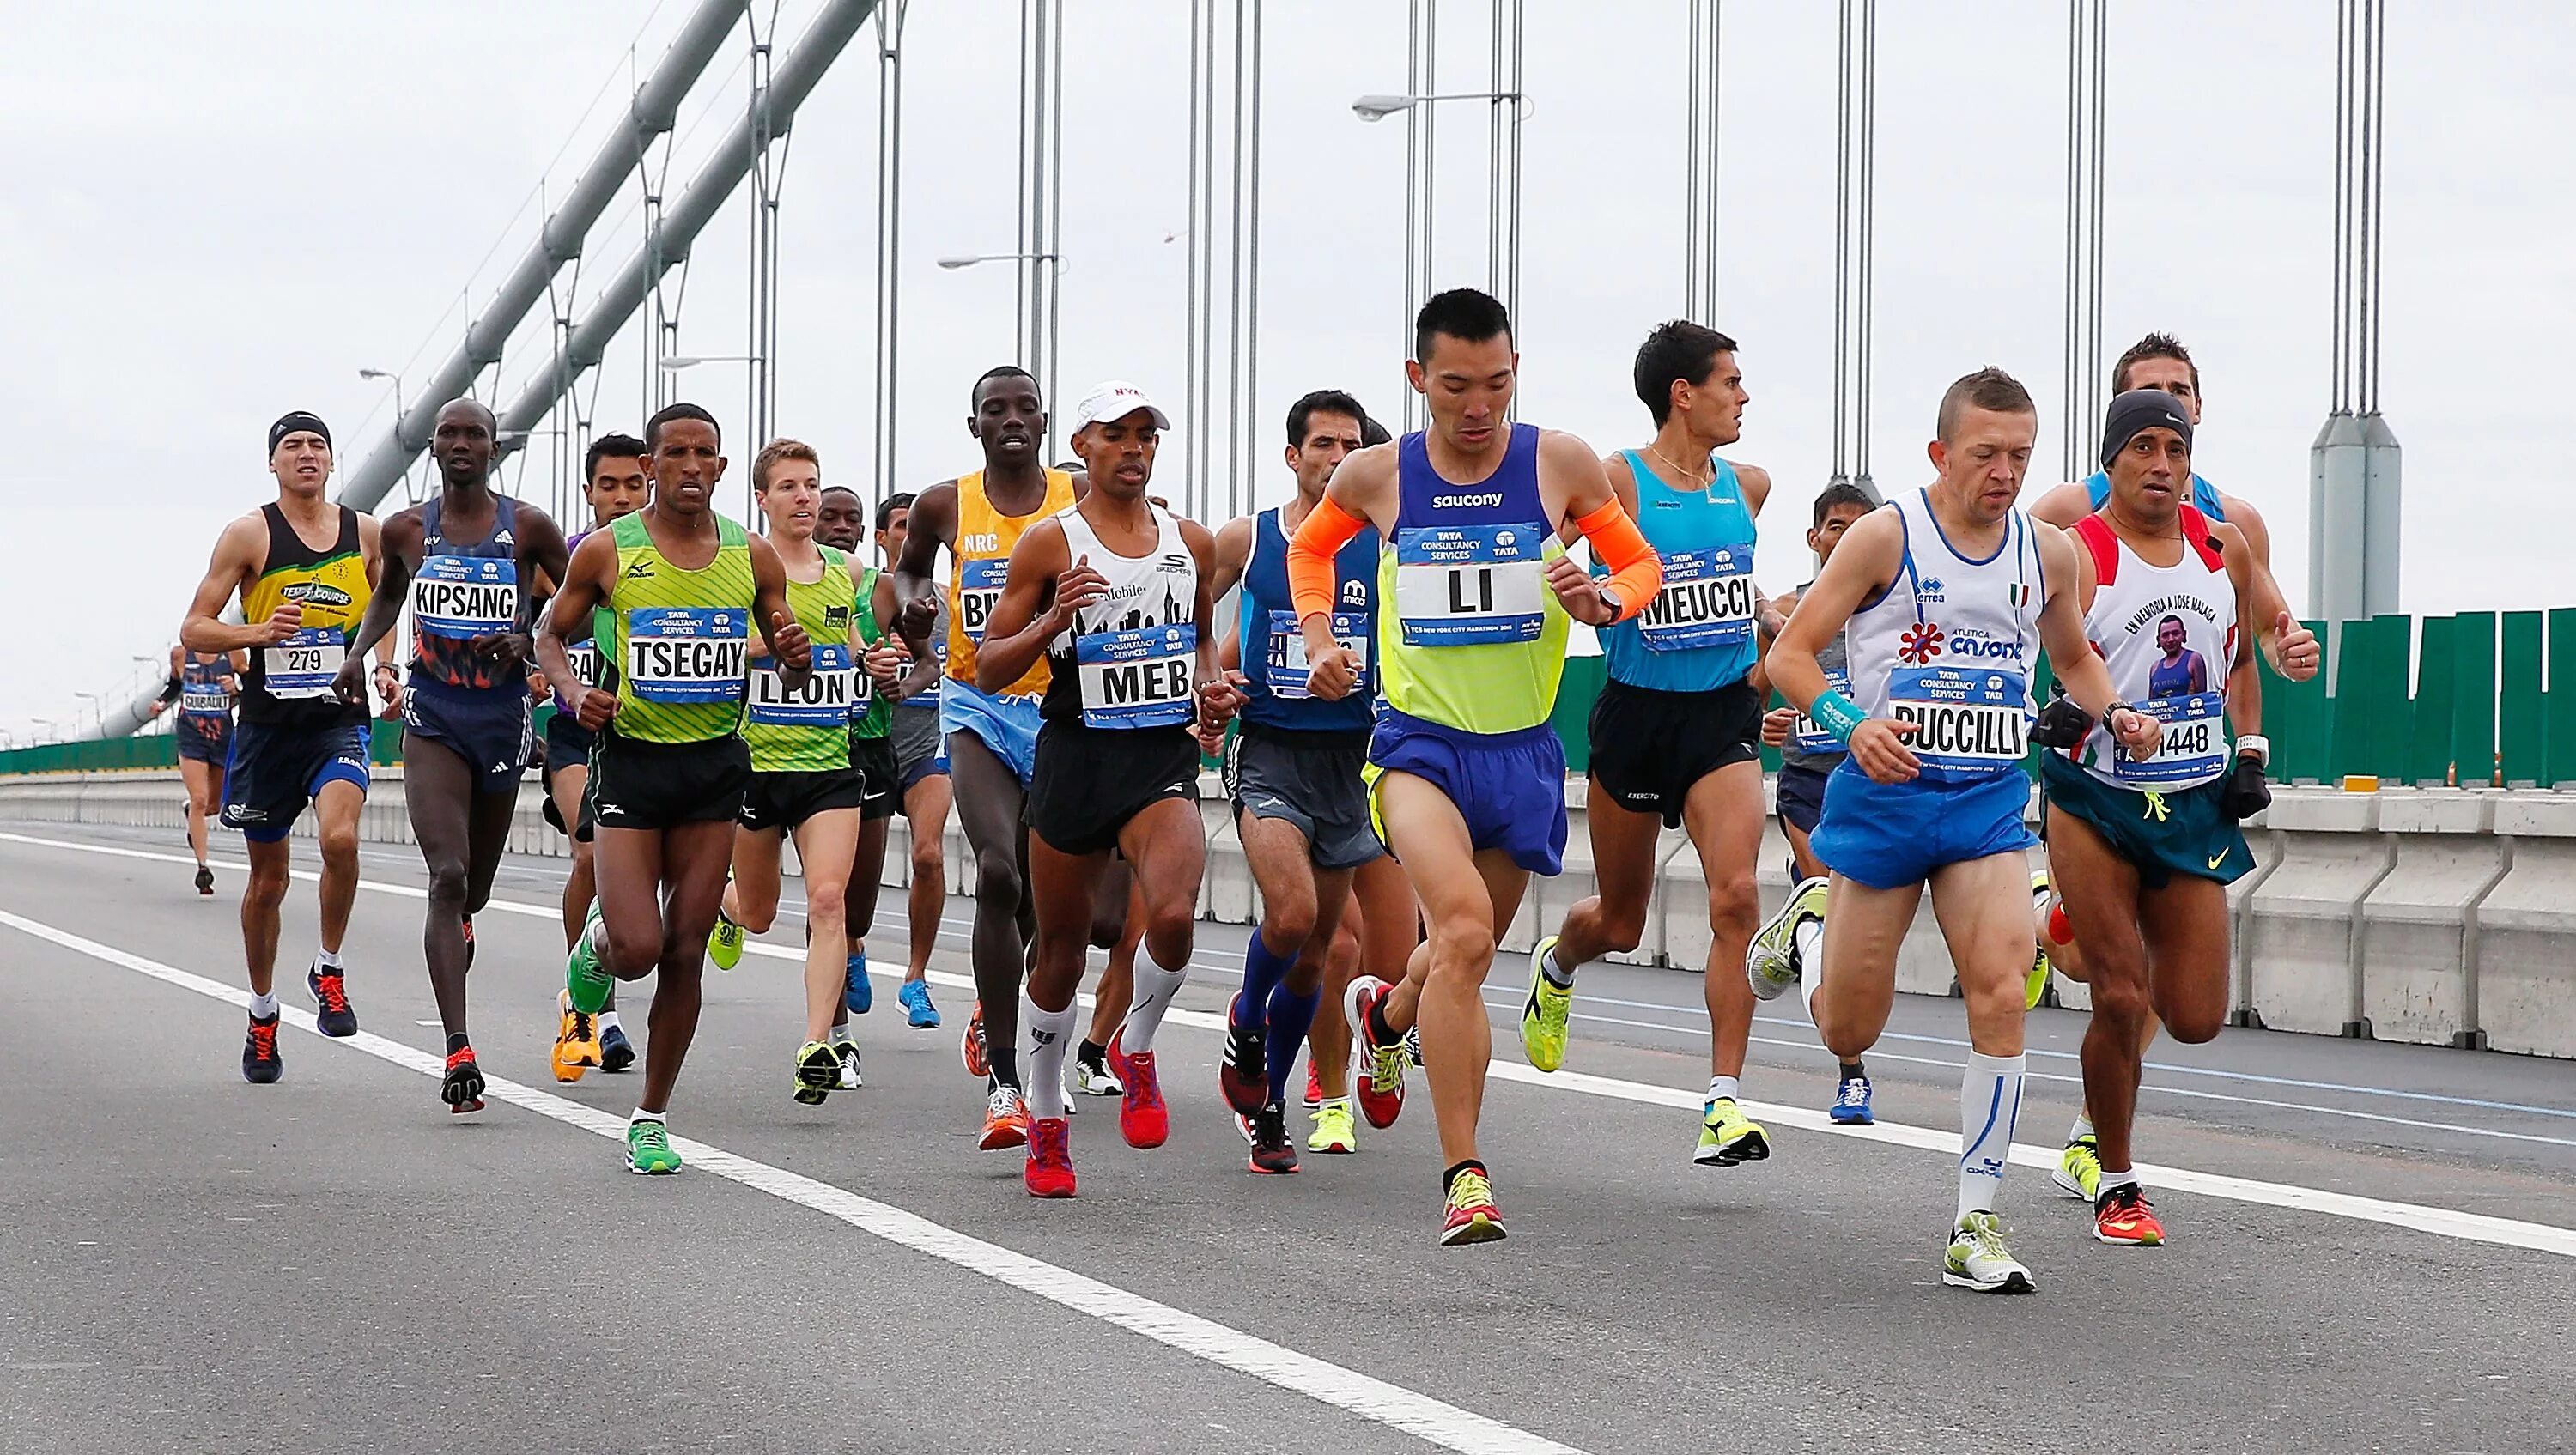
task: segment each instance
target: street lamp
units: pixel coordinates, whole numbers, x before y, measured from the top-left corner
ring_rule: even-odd
[[[1520,119],[1526,119],[1534,110],[1525,93],[1513,91],[1473,93],[1407,94],[1370,93],[1356,98],[1351,108],[1361,121],[1375,123],[1392,115],[1410,110],[1420,104],[1460,100],[1496,101],[1509,100],[1515,102]]]
[[[943,256],[935,260],[935,265],[942,270],[957,270],[992,261],[1043,261],[1053,263],[1060,274],[1067,267],[1064,258],[1059,254],[1048,252],[1005,252],[984,254]]]
[[[725,355],[705,356],[671,355],[659,359],[658,366],[662,371],[674,373],[706,363],[725,362],[758,362],[752,355]]]

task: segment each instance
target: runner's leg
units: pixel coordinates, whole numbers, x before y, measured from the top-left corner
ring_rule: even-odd
[[[1568,908],[1549,958],[1569,979],[1584,965],[1606,953],[1631,951],[1640,943],[1655,883],[1661,822],[1659,814],[1632,812],[1594,781],[1586,788],[1586,824],[1593,852],[1596,893]],[[1718,993],[1713,984],[1709,993],[1713,1001]],[[1712,774],[1701,783],[1713,782],[1719,775]]]
[[[1022,823],[1024,792],[1013,768],[972,731],[957,731],[949,739],[957,816],[976,858],[977,882],[971,961],[984,1021],[984,1037],[993,1077],[1025,1091],[1016,1063],[1020,987],[1030,943],[1023,930],[1023,906],[1031,901],[1024,868],[1026,832]],[[1079,944],[1089,924],[1088,899],[1067,927]]]
[[[562,916],[568,949],[579,938],[595,889],[593,845],[568,832],[571,866],[562,894]],[[551,780],[551,793],[558,815],[567,826],[578,826],[580,806],[589,773],[586,762],[557,767]]]
[[[846,895],[859,835],[859,809],[852,807],[815,813],[793,831],[806,886],[807,927],[804,981],[807,1042],[827,1042],[837,1014],[842,1014],[848,938]],[[771,915],[775,915],[776,875],[771,876]],[[757,837],[769,840],[776,854],[777,836],[764,834]]]
[[[1962,1150],[1959,1172],[1957,1215],[1996,1207],[2022,1097],[2025,1072],[2025,1006],[2023,987],[2035,948],[2030,926],[2027,854],[2019,849],[1941,866],[1930,877],[1933,909],[1947,945],[1966,1004],[1971,1048],[1961,1086]],[[1828,925],[1843,912],[1838,900]]]
[[[669,919],[658,946],[658,978],[650,1011],[645,1083],[638,1108],[657,1115],[664,1113],[699,1021],[706,941],[716,918],[731,847],[733,824],[724,820],[675,825],[660,831],[660,864],[670,885]]]
[[[1732,1080],[1742,1075],[1756,1002],[1741,968],[1760,917],[1755,871],[1764,814],[1759,760],[1734,763],[1700,778],[1684,800],[1684,823],[1700,858],[1709,897],[1710,949],[1704,976],[1705,1003],[1711,1022],[1711,1077]]]
[[[1029,880],[1039,925],[1026,989],[1031,1004],[1033,1053],[1026,1093],[1032,1118],[1063,1118],[1068,1113],[1063,1066],[1075,1017],[1074,1003],[1085,964],[1095,890],[1109,860],[1108,854],[1068,855],[1029,835]],[[952,766],[963,767],[952,746]],[[986,1001],[988,1035],[992,1002]]]
[[[736,826],[733,832],[729,879],[720,896],[720,909],[724,915],[752,935],[765,934],[775,923],[779,906],[785,833],[778,828],[752,829]]]
[[[281,907],[290,883],[291,853],[286,839],[269,842],[247,841],[249,871],[239,912],[244,941],[248,984],[253,996],[266,997],[273,993],[275,965],[281,930]]]
[[[201,867],[207,863],[209,848],[207,824],[209,817],[220,812],[220,773],[215,764],[201,760],[182,757],[179,764],[187,799],[187,836],[194,859]]]
[[[356,897],[359,876],[358,823],[366,795],[355,783],[335,778],[322,786],[313,803],[321,865],[319,876],[319,948],[337,955],[344,941]]]
[[[1528,876],[1500,850],[1474,851],[1464,819],[1454,803],[1434,785],[1409,773],[1389,772],[1378,782],[1381,816],[1430,926],[1430,940],[1413,958],[1424,968],[1418,999],[1425,1071],[1430,1080],[1444,1164],[1450,1168],[1477,1158],[1476,1131],[1491,1048],[1490,1026],[1480,992],[1494,955],[1498,927],[1516,913]]]
[[[952,781],[948,774],[933,774],[918,781],[905,793],[903,810],[909,827],[911,874],[907,903],[911,958],[906,973],[907,981],[922,981],[936,944],[947,901],[944,835],[952,804]]]

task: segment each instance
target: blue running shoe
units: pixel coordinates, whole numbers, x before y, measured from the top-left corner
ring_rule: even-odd
[[[638,1056],[621,1025],[611,1025],[600,1028],[601,1069],[608,1074],[625,1071],[635,1064]]]
[[[1829,1118],[1837,1125],[1865,1126],[1874,1124],[1871,1082],[1865,1075],[1846,1078],[1840,1082],[1837,1097],[1829,1109]]]
[[[866,1014],[873,1005],[873,993],[866,956],[862,953],[847,957],[844,999],[845,1008],[852,1014]]]
[[[908,1025],[912,1028],[938,1028],[941,1024],[941,1017],[931,1000],[925,981],[907,981],[898,990],[898,1000],[908,1011]]]

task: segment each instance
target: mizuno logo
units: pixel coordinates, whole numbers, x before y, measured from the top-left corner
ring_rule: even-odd
[[[650,579],[655,573],[650,562],[639,561],[630,565],[625,572],[625,579]]]

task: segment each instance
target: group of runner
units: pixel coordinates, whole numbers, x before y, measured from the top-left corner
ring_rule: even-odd
[[[2296,681],[2319,661],[2269,575],[2259,517],[2191,472],[2199,377],[2179,343],[2153,335],[2118,362],[2095,477],[2019,506],[2038,421],[2028,392],[1994,368],[1960,378],[1940,401],[1928,484],[1882,504],[1839,484],[1813,502],[1813,582],[1768,600],[1753,579],[1768,473],[1732,459],[1749,396],[1733,339],[1687,321],[1651,333],[1632,377],[1653,437],[1604,459],[1577,437],[1511,420],[1519,354],[1502,304],[1463,288],[1423,305],[1407,370],[1428,427],[1395,440],[1345,391],[1309,392],[1287,414],[1288,502],[1210,530],[1169,510],[1153,476],[1169,416],[1136,385],[1104,382],[1073,407],[1070,467],[1046,466],[1047,406],[1030,374],[1005,365],[974,383],[967,422],[984,468],[869,508],[797,440],[767,441],[750,466],[761,534],[712,509],[729,461],[713,415],[683,403],[590,448],[580,534],[492,488],[496,421],[471,399],[436,416],[437,497],[378,522],[326,500],[329,430],[298,412],[269,431],[278,500],[225,529],[172,661],[190,748],[191,843],[213,808],[251,844],[242,920],[253,995],[243,1075],[280,1075],[273,976],[289,827],[311,805],[322,838],[322,946],[307,977],[325,1035],[356,1032],[342,961],[372,698],[403,717],[405,801],[428,874],[423,948],[447,1041],[446,1105],[478,1111],[484,1084],[465,1025],[473,916],[488,900],[546,696],[547,816],[574,839],[553,1072],[564,1082],[634,1062],[614,1001],[619,983],[655,976],[628,1166],[676,1173],[668,1107],[696,1026],[705,960],[729,970],[777,919],[787,839],[804,874],[804,1018],[789,1089],[810,1105],[862,1081],[848,1022],[874,1003],[867,945],[893,816],[910,829],[910,947],[898,995],[910,1027],[940,1026],[925,976],[947,893],[943,841],[952,804],[972,856],[974,987],[960,1058],[983,1085],[979,1147],[1020,1149],[1031,1196],[1075,1194],[1069,1117],[1080,1095],[1117,1096],[1123,1140],[1150,1149],[1169,1135],[1155,1038],[1189,972],[1207,851],[1200,764],[1216,754],[1261,910],[1228,1011],[1218,1090],[1264,1174],[1298,1170],[1287,1096],[1306,1050],[1309,1154],[1355,1151],[1358,1121],[1391,1126],[1418,1063],[1438,1122],[1445,1245],[1504,1236],[1478,1129],[1492,1035],[1481,989],[1530,879],[1564,867],[1567,765],[1551,720],[1573,622],[1598,632],[1610,680],[1592,709],[1586,807],[1594,887],[1531,952],[1520,1038],[1535,1069],[1563,1065],[1582,966],[1640,944],[1669,829],[1687,836],[1708,890],[1710,1073],[1693,1160],[1724,1168],[1773,1155],[1741,1097],[1754,1004],[1795,985],[1840,1071],[1834,1121],[1872,1119],[1865,1056],[1889,1018],[1898,950],[1928,884],[1968,1011],[1957,1200],[1943,1277],[1980,1291],[2028,1291],[1995,1210],[2022,1093],[2022,1019],[2053,973],[2090,983],[2085,1106],[2053,1181],[2090,1202],[2106,1242],[2161,1241],[2129,1155],[2146,1043],[2214,1036],[2229,1004],[2225,886],[2250,865],[2237,823],[2268,802],[2253,651]],[[1777,795],[1795,886],[1767,924],[1757,901],[1764,742],[1783,751]],[[1111,952],[1086,1025],[1077,998],[1092,947]],[[2028,827],[2030,748],[2044,748],[2042,836]],[[242,720],[226,742],[211,720],[236,682]],[[381,658],[409,610],[409,670]],[[2043,646],[2060,695],[2033,697]]]

